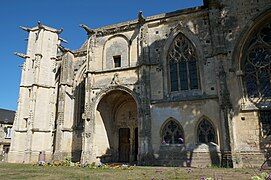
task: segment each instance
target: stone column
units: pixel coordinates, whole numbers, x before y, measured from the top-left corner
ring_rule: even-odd
[[[54,152],[53,159],[56,160],[62,160],[63,156],[62,158],[61,148],[63,134],[62,130],[62,126],[64,122],[64,117],[65,99],[65,86],[61,85],[59,85],[58,96],[58,107],[56,123],[55,141],[54,146]]]
[[[149,54],[148,39],[148,28],[147,24],[140,26],[139,45],[139,64],[142,64],[141,65],[138,72],[139,72],[139,83],[141,87],[140,96],[140,101],[138,105],[138,109],[139,109],[138,113],[139,127],[138,139],[139,143],[139,163],[144,165],[145,164],[151,164],[153,159],[152,147],[151,140],[151,125],[150,102],[150,72],[148,64],[149,64],[150,60]]]
[[[88,164],[96,161],[96,158],[94,152],[94,141],[95,121],[95,111],[96,113],[95,104],[95,94],[92,94],[92,74],[89,72],[95,68],[91,66],[92,62],[95,57],[94,47],[96,46],[96,32],[94,33],[90,33],[88,32],[87,50],[86,61],[87,62],[85,78],[85,111],[82,117],[84,120],[84,131],[82,137],[82,148],[81,163],[86,164]]]
[[[89,72],[87,75],[86,81],[85,85],[86,83],[85,104],[85,113],[83,114],[84,124],[84,129],[82,146],[82,150],[81,163],[86,164],[91,164],[91,163],[96,161],[96,159],[94,156],[94,136],[95,116],[95,105],[91,93],[92,89],[91,88],[91,75]]]
[[[222,129],[223,147],[223,151],[222,161],[222,165],[229,167],[233,166],[232,158],[233,140],[232,123],[231,125],[232,118],[232,114],[233,110],[232,104],[230,100],[230,95],[227,84],[227,78],[226,73],[224,69],[222,60],[223,56],[224,55],[218,55],[219,69],[218,75],[219,79],[220,99],[221,121],[222,125]]]
[[[218,86],[220,91],[219,94],[220,112],[221,116],[222,142],[223,147],[222,152],[222,159],[227,160],[224,164],[231,167],[232,165],[232,142],[233,142],[231,133],[232,129],[231,124],[231,112],[233,111],[232,106],[230,99],[230,94],[228,89],[227,80],[227,74],[225,71],[223,64],[227,59],[226,55],[227,55],[224,30],[224,21],[225,16],[222,16],[222,6],[220,2],[216,0],[209,0],[208,2],[206,1],[205,3],[208,7],[209,14],[210,32],[212,39],[211,38],[212,50],[212,55],[216,61],[218,72]]]
[[[72,90],[73,82],[73,66],[72,62],[74,57],[72,53],[68,52],[64,52],[66,53],[62,56],[61,62],[59,62],[60,67],[61,66],[59,78],[59,81],[56,86],[58,89],[56,90],[58,95],[57,108],[56,129],[54,143],[54,155],[53,159],[56,160],[64,160],[66,156],[71,156],[71,150],[65,148],[67,147],[62,144],[66,141],[62,138],[64,137],[64,133],[72,133],[73,130],[72,127],[74,116],[73,117],[74,114],[73,109],[69,109],[72,107],[73,103],[73,97],[75,96]],[[55,67],[57,66],[55,63]]]

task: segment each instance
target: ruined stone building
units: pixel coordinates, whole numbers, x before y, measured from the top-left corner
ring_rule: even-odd
[[[39,152],[44,151],[47,161],[62,160],[69,157],[82,163],[103,162],[122,162],[159,165],[204,166],[212,164],[237,167],[260,164],[266,157],[265,151],[270,151],[271,121],[271,85],[270,81],[271,59],[271,0],[205,0],[202,6],[146,17],[140,12],[135,20],[94,29],[81,25],[87,33],[86,40],[78,50],[69,50],[61,45],[60,30],[48,27],[40,23],[32,28],[21,27],[29,33],[27,53],[17,53],[17,55],[25,59],[22,70],[18,107],[14,123],[14,132],[9,157],[10,162],[30,163],[38,161]]]

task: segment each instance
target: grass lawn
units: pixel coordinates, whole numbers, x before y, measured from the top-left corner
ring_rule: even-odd
[[[248,169],[234,169],[212,168],[196,168],[188,169],[190,168],[158,167],[147,167],[135,166],[127,168],[123,168],[119,167],[111,168],[108,167],[104,168],[97,168],[95,169],[87,167],[83,168],[77,167],[63,167],[37,166],[22,164],[14,164],[0,163],[0,175],[1,179],[52,179],[56,180],[61,179],[103,179],[109,180],[110,179],[150,179],[148,180],[157,179],[200,179],[200,177],[211,177],[214,179],[231,179],[235,180],[248,179],[255,175],[255,171],[260,174],[258,170]]]

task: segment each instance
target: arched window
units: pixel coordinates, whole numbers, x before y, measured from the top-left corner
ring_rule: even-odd
[[[198,142],[201,143],[205,143],[216,142],[216,135],[215,130],[213,126],[208,120],[204,119],[199,123],[197,132],[198,136]]]
[[[250,39],[247,43],[244,53],[244,57],[242,70],[244,74],[243,78],[244,84],[246,88],[246,93],[249,98],[262,97],[271,97],[271,75],[270,77],[271,69],[271,21],[257,30]]]
[[[74,108],[75,106],[74,113],[75,111],[74,118],[74,126],[77,128],[83,128],[84,121],[83,118],[83,114],[85,110],[85,79],[83,79],[78,85],[75,89],[75,102],[74,100],[75,105]]]
[[[163,126],[162,135],[162,144],[183,144],[184,142],[184,138],[182,129],[178,123],[174,120],[170,120]]]
[[[199,89],[199,81],[197,63],[197,59],[198,59],[194,45],[191,43],[189,39],[182,34],[180,33],[174,40],[170,47],[168,55],[168,64],[170,80],[170,89],[172,92],[175,91],[188,90]]]

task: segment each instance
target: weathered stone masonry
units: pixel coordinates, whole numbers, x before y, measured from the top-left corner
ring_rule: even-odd
[[[271,125],[270,115],[270,98],[269,93],[270,75],[266,75],[261,80],[262,74],[257,73],[258,82],[254,81],[246,66],[251,58],[259,63],[270,62],[271,1],[221,0],[205,0],[203,6],[157,15],[145,18],[141,11],[138,15],[138,19],[92,30],[85,25],[80,25],[87,33],[87,39],[79,50],[69,50],[61,45],[60,31],[41,24],[33,28],[21,27],[29,33],[27,54],[16,53],[25,60],[23,65],[17,114],[14,124],[14,132],[9,157],[9,162],[37,162],[40,151],[45,151],[47,161],[62,160],[69,157],[82,163],[103,162],[127,162],[139,164],[197,166],[219,165],[237,167],[260,164],[265,157],[265,151],[270,151],[270,135],[267,131]],[[265,64],[259,68],[256,63],[252,70],[259,72],[270,65]],[[257,36],[258,44],[252,44]],[[263,55],[261,56],[250,56],[254,53]],[[259,45],[263,49],[256,49]],[[258,85],[256,89],[253,83]]]

